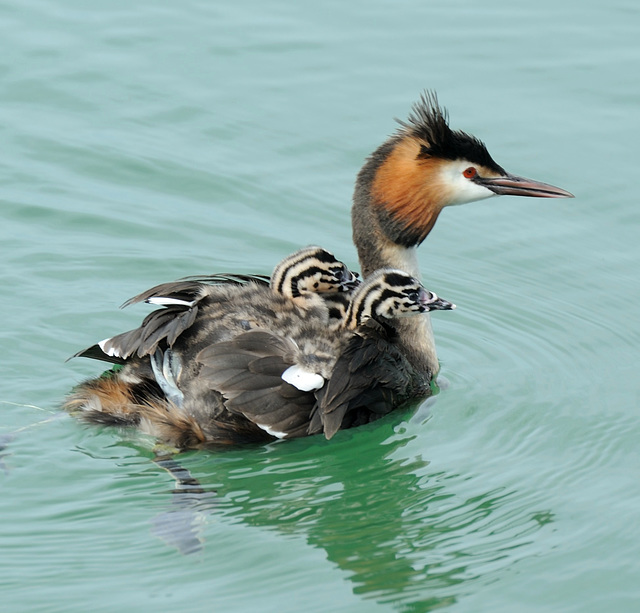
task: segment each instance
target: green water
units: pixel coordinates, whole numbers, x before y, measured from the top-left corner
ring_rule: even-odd
[[[9,0],[0,4],[0,212],[2,353],[0,503],[0,608],[6,612],[262,611],[283,613],[341,611],[629,612],[640,609],[640,431],[638,386],[640,215],[637,204],[637,143],[640,126],[640,9],[636,2],[554,1],[532,3],[407,1],[297,2],[81,2],[77,0]],[[455,126],[484,139],[495,159],[512,172],[559,185],[577,194],[575,200],[542,201],[508,197],[446,210],[419,255],[426,283],[459,308],[433,317],[440,359],[442,392],[425,405],[357,430],[341,432],[330,442],[315,438],[219,453],[187,453],[178,458],[205,492],[175,494],[173,476],[152,462],[152,441],[110,429],[88,428],[57,412],[57,405],[74,384],[101,371],[100,364],[66,358],[87,345],[138,324],[146,308],[116,309],[125,299],[152,285],[190,274],[224,271],[267,273],[281,257],[305,244],[320,243],[356,267],[348,213],[354,178],[365,156],[386,137],[425,87],[436,89]]]

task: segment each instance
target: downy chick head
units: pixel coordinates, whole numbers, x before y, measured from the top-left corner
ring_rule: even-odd
[[[354,292],[348,308],[343,327],[350,329],[355,329],[369,318],[379,322],[417,315],[434,310],[450,310],[455,308],[454,304],[438,297],[435,293],[428,290],[414,277],[403,271],[395,269],[380,269],[365,279]]]
[[[314,294],[328,294],[350,291],[359,284],[356,274],[352,273],[345,264],[337,260],[333,254],[323,248],[315,246],[309,246],[298,251],[285,258],[276,266],[271,277],[270,286],[277,293],[289,298],[294,299]]]

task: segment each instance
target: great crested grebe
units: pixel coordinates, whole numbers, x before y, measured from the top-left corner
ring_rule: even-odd
[[[504,194],[549,198],[572,197],[569,192],[547,184],[509,174],[492,159],[483,143],[471,135],[449,129],[446,112],[439,106],[435,94],[425,93],[397,132],[367,159],[357,178],[352,209],[353,236],[365,282],[348,301],[338,300],[333,319],[344,314],[342,325],[326,325],[326,304],[297,304],[297,297],[276,292],[262,275],[215,275],[157,286],[128,302],[146,301],[163,307],[147,316],[141,327],[101,342],[78,355],[105,360],[119,365],[104,375],[80,384],[65,403],[65,408],[92,422],[136,427],[180,448],[297,437],[323,432],[329,439],[336,431],[371,421],[410,401],[426,397],[439,366],[427,310],[452,307],[437,298],[427,307],[424,291],[411,286],[419,276],[416,249],[431,231],[442,208]],[[413,313],[416,301],[425,313],[416,317],[393,317],[391,326],[376,310],[376,301],[370,298],[380,292],[394,301],[395,308]],[[354,281],[348,274],[338,291],[349,290]],[[407,279],[408,286],[395,286],[394,276]],[[355,305],[363,305],[360,315],[354,314]]]

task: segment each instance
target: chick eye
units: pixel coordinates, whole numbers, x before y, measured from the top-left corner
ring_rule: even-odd
[[[419,292],[415,290],[411,290],[407,292],[406,293],[407,297],[410,301],[414,302],[418,302],[419,298]]]
[[[464,170],[462,174],[465,178],[472,179],[477,175],[477,171],[475,167],[468,167],[468,168]]]

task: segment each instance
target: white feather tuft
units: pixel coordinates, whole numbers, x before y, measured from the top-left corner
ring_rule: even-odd
[[[168,297],[151,297],[145,301],[149,304],[165,306],[169,306],[176,305],[186,306],[190,308],[195,304],[195,301],[189,301]]]
[[[324,385],[325,381],[323,377],[319,374],[309,371],[298,365],[293,365],[287,369],[282,373],[281,378],[286,382],[300,390],[306,392],[318,390]]]

